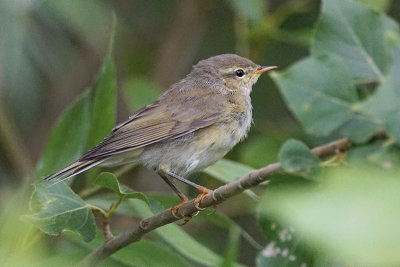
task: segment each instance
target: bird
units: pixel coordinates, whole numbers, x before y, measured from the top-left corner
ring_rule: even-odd
[[[202,170],[218,161],[238,143],[246,137],[252,123],[252,108],[250,94],[254,85],[262,73],[275,69],[277,66],[261,66],[246,58],[233,54],[222,54],[199,61],[187,76],[171,86],[154,102],[136,111],[126,120],[114,127],[109,135],[99,144],[85,153],[75,161],[58,171],[45,177],[42,181],[63,181],[81,173],[96,166],[108,167],[131,163],[137,163],[153,170],[168,184],[182,201],[171,209],[174,217],[180,207],[188,201],[188,197],[175,185],[174,180],[178,180],[196,188],[199,192],[196,202],[196,207],[200,210],[199,204],[203,197],[213,191],[186,179],[188,175]]]

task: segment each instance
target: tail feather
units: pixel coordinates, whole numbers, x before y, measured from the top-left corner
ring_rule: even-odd
[[[95,160],[91,160],[79,161],[79,160],[72,163],[60,170],[44,178],[43,178],[41,182],[49,181],[54,179],[57,180],[57,183],[73,177],[97,165],[103,162],[106,159],[102,159],[98,160],[99,159]]]

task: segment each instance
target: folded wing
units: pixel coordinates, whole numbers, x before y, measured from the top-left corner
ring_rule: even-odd
[[[190,133],[198,129],[209,126],[216,122],[223,114],[224,108],[220,105],[223,96],[209,91],[202,90],[200,95],[193,96],[189,91],[185,92],[181,92],[175,96],[161,99],[139,110],[135,113],[126,121],[114,128],[112,133],[101,143],[97,146],[83,155],[79,160],[88,160],[104,158],[120,153],[135,149],[164,140],[176,138]]]

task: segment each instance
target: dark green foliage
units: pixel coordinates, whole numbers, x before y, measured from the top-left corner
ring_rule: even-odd
[[[114,174],[107,172],[103,172],[97,176],[95,180],[95,184],[99,185],[106,188],[110,189],[115,192],[121,197],[126,198],[135,198],[144,201],[149,204],[147,197],[143,194],[139,192],[136,192],[128,187],[124,185],[119,183],[116,176]]]
[[[392,123],[395,118],[387,116],[382,120],[382,113],[374,112],[369,105],[374,105],[376,109],[393,109],[393,104],[387,107],[388,103],[382,96],[388,94],[386,87],[390,87],[391,74],[396,72],[398,61],[393,55],[393,50],[399,49],[399,32],[398,25],[385,15],[380,14],[350,0],[340,0],[338,1],[323,1],[321,15],[312,41],[311,54],[308,58],[301,61],[282,73],[276,74],[273,77],[280,87],[282,93],[289,106],[306,130],[315,135],[326,136],[336,131],[358,143],[367,141],[378,130],[388,125],[384,120],[389,120],[391,129],[389,133],[396,137],[396,122]],[[368,95],[366,104],[365,97],[360,97],[357,93],[357,85],[372,82],[380,84],[375,94]],[[397,98],[390,98],[395,102]]]
[[[95,237],[96,229],[94,218],[89,206],[64,183],[60,183],[50,186],[42,183],[36,186],[31,201],[31,205],[32,209],[31,214],[24,216],[25,219],[39,228],[45,233],[53,235],[57,235],[66,230],[72,231],[81,234],[85,241],[90,241]]]
[[[319,158],[312,153],[306,145],[301,142],[294,140],[289,140],[283,145],[279,154],[280,162],[284,171],[291,173],[295,173],[307,177],[314,177],[318,175],[320,171],[320,162]]]
[[[90,101],[88,92],[84,92],[80,98],[68,108],[60,118],[57,124],[54,128],[49,138],[39,163],[37,173],[37,178],[40,179],[65,166],[78,158],[82,154],[89,131],[89,126],[88,122],[90,114]],[[66,138],[70,141],[65,142]]]
[[[248,139],[227,156],[240,161],[223,159],[205,170],[206,175],[196,176],[210,188],[239,179],[254,169],[277,160],[283,168],[271,181],[222,203],[215,214],[208,216],[203,212],[184,227],[172,224],[154,230],[142,240],[122,249],[108,258],[99,266],[241,266],[238,262],[248,265],[267,266],[309,266],[338,265],[399,266],[400,184],[399,176],[400,152],[400,38],[398,23],[383,13],[391,1],[378,1],[322,0],[319,17],[311,35],[311,26],[299,29],[298,20],[310,22],[311,9],[318,5],[312,1],[285,1],[282,5],[259,0],[245,1],[230,0],[206,5],[204,16],[214,8],[229,7],[233,13],[234,27],[222,32],[211,32],[201,49],[203,54],[230,52],[236,39],[240,52],[261,64],[276,64],[281,68],[271,74],[288,109],[297,120],[298,128],[284,108],[277,108],[282,102],[270,92],[262,91],[268,80],[263,77],[252,94],[256,121]],[[143,218],[151,216],[177,204],[179,200],[175,195],[160,193],[156,186],[157,193],[138,192],[135,186],[138,173],[136,169],[125,176],[129,167],[102,171],[98,168],[81,175],[78,182],[42,183],[34,185],[29,207],[17,225],[30,225],[20,231],[24,236],[10,244],[11,226],[4,227],[9,213],[0,213],[0,254],[9,260],[9,266],[27,263],[42,266],[65,264],[74,265],[105,240],[94,220],[101,224],[112,207],[117,207],[107,219],[115,236],[119,225],[126,229]],[[157,69],[148,66],[156,42],[143,39],[148,51],[137,53],[133,44],[127,44],[123,55],[113,52],[113,38],[98,73],[91,88],[83,92],[60,116],[48,139],[36,170],[36,181],[74,161],[86,150],[101,142],[116,123],[117,74],[126,72],[125,76],[117,76],[121,82],[121,106],[132,112],[156,99],[163,89],[141,72]],[[353,144],[346,156],[338,153],[337,158],[318,159],[309,148],[342,137],[348,137]],[[61,14],[76,14],[75,24],[82,15],[68,5],[47,4]],[[305,54],[307,41],[310,45],[310,53],[286,69],[282,65]],[[164,9],[169,7],[164,2],[153,19],[162,25]],[[144,172],[139,183],[163,183]],[[232,23],[227,15],[209,22],[217,24]],[[56,238],[43,236],[36,228],[50,235],[62,235]],[[197,192],[183,189],[188,196],[195,197]],[[136,74],[128,73],[124,59]],[[358,2],[371,2],[373,10]],[[134,29],[141,34],[152,29]],[[274,48],[263,48],[270,41]],[[170,64],[171,71],[180,58]],[[150,7],[137,5],[140,10]],[[269,62],[281,58],[282,62]],[[80,24],[86,25],[82,16]],[[264,103],[265,108],[254,103]],[[0,175],[7,172],[0,168]]]

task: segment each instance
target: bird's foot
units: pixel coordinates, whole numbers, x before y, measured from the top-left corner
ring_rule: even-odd
[[[175,206],[171,208],[172,215],[177,219],[181,219],[183,217],[179,217],[177,213],[178,213],[178,211],[183,205],[189,201],[187,197],[183,195],[179,197],[181,197],[181,202]]]
[[[171,210],[172,215],[177,219],[182,219],[185,221],[182,223],[178,225],[182,226],[185,225],[187,223],[194,217],[198,215],[200,211],[195,212],[194,214],[188,215],[184,215],[180,217],[178,215],[179,208],[183,206],[184,204],[188,202],[188,199],[182,199],[182,200],[178,205],[174,206]]]
[[[194,214],[188,215],[183,216],[183,218],[184,222],[180,224],[177,225],[182,226],[189,222],[192,218],[197,216],[198,215],[200,211],[195,212]]]
[[[199,206],[201,201],[204,197],[206,195],[213,192],[214,191],[207,188],[203,187],[201,187],[199,188],[200,194],[196,199],[195,204],[196,209],[198,209],[200,211],[204,210],[206,208],[203,208]]]
[[[192,215],[188,215],[178,216],[179,209],[186,203],[189,201],[186,197],[181,197],[181,202],[175,206],[171,208],[172,215],[177,219],[184,219],[184,222],[179,225],[184,225],[188,222],[189,222],[191,218],[196,216],[200,213],[199,212],[204,210],[206,209],[199,206],[201,201],[204,197],[206,195],[213,192],[214,191],[204,187],[199,187],[200,195],[196,198],[195,203],[195,207],[198,211]],[[215,213],[216,209],[216,205],[213,206],[214,210],[208,215]]]

